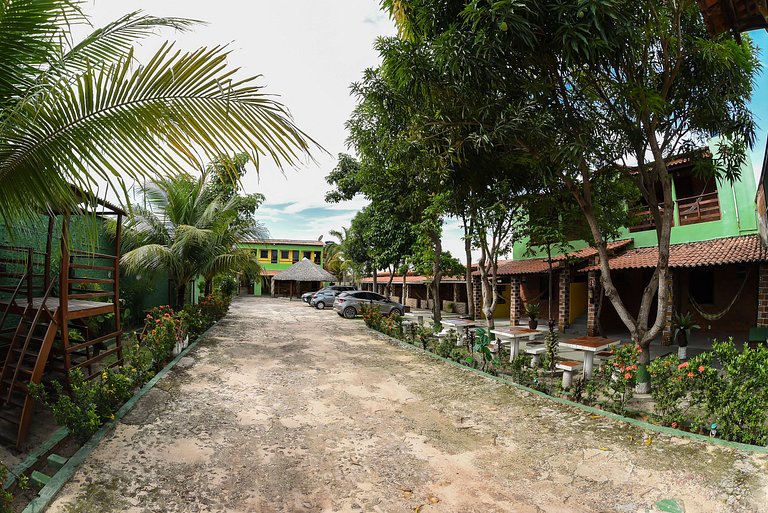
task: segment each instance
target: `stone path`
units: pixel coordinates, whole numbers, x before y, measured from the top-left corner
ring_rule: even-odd
[[[244,297],[234,302],[230,313],[180,366],[159,383],[94,451],[48,511],[57,512],[364,512],[501,512],[534,513],[685,511],[691,513],[768,511],[768,458],[683,439],[647,433],[637,428],[557,404],[435,360],[412,349],[398,347],[367,330],[361,321],[343,320],[331,310],[317,311],[298,302]]]

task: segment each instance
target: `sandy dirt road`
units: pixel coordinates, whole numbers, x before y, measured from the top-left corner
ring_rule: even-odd
[[[317,311],[299,302],[241,297],[206,339],[150,392],[87,459],[48,511],[57,512],[415,512],[501,512],[532,513],[684,511],[690,513],[768,511],[768,457],[663,435],[649,434],[637,428],[542,399],[431,358],[411,348],[400,348],[366,329],[362,322],[343,319],[330,310]]]

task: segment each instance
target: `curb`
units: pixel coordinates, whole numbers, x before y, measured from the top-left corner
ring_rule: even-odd
[[[98,445],[108,432],[112,430],[127,413],[132,410],[136,403],[148,392],[184,357],[202,341],[218,323],[214,323],[193,342],[173,359],[140,389],[115,413],[115,418],[101,427],[67,462],[50,480],[39,492],[38,496],[34,499],[23,509],[21,513],[42,513],[49,505],[62,488],[74,474],[79,466]],[[56,436],[55,434],[46,444]],[[65,432],[67,428],[62,428]]]
[[[626,417],[607,411],[559,397],[549,395],[545,393],[497,376],[493,376],[478,369],[474,369],[421,348],[372,329],[366,328],[378,335],[388,342],[404,348],[410,348],[437,360],[448,363],[462,370],[472,372],[478,375],[538,396],[560,404],[577,408],[589,413],[606,417],[610,419],[624,422],[643,429],[672,436],[686,438],[741,451],[760,454],[768,454],[768,447],[759,446],[729,441],[714,437],[678,430],[670,427],[657,425],[636,419]]]

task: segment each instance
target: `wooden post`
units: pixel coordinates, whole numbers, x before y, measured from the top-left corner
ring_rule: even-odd
[[[32,247],[28,247],[27,250],[26,275],[27,275],[27,288],[26,292],[27,298],[27,304],[30,305],[32,304],[33,296],[33,274],[34,270],[33,263],[34,253]]]
[[[293,287],[292,288],[293,283],[292,279],[289,283],[289,301],[292,301]]]
[[[115,258],[113,264],[113,277],[114,281],[113,286],[113,294],[114,313],[116,338],[115,342],[117,349],[117,355],[118,365],[122,366],[123,362],[123,357],[121,341],[122,334],[120,312],[120,270],[121,244],[121,232],[122,214],[118,213],[116,221],[115,246]]]
[[[61,256],[59,282],[59,299],[58,322],[61,333],[62,348],[64,358],[65,372],[67,376],[70,369],[71,362],[70,355],[68,351],[68,331],[67,320],[69,285],[69,263],[70,259],[69,246],[69,215],[64,215],[62,223],[61,242]]]
[[[47,290],[52,278],[51,275],[52,240],[55,223],[55,216],[49,215],[46,245],[44,267],[44,279],[43,290]]]

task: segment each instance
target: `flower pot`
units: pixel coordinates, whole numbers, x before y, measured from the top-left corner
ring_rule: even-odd
[[[530,329],[536,329],[538,325],[538,320],[536,319],[530,319],[528,325]]]

